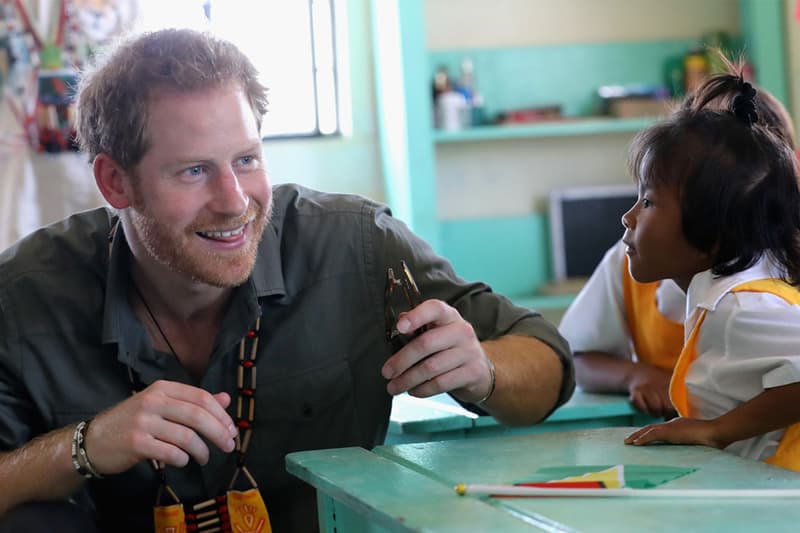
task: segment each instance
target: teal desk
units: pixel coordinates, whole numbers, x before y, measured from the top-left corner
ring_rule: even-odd
[[[474,496],[458,496],[451,488],[458,483],[506,483],[530,476],[543,466],[624,464],[688,466],[699,470],[650,490],[669,489],[800,488],[800,474],[702,446],[665,446],[631,447],[623,444],[623,438],[632,428],[607,428],[476,439],[378,446],[372,452],[358,447],[292,453],[286,457],[287,471],[317,488],[321,531],[326,533],[439,532],[614,532],[771,532],[798,531],[800,520],[800,499],[634,498],[598,499],[582,498],[526,498],[496,499]]]
[[[624,395],[594,394],[577,390],[572,398],[542,423],[530,426],[512,428],[501,425],[494,418],[487,416],[479,417],[463,408],[448,395],[444,394],[424,399],[401,395],[394,399],[386,443],[391,444],[472,438],[503,435],[524,434],[618,426],[643,426],[656,420],[636,410]]]

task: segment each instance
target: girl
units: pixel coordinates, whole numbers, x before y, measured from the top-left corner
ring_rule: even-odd
[[[606,254],[561,320],[558,328],[574,350],[577,383],[584,391],[627,393],[636,408],[652,416],[675,417],[674,408],[669,396],[669,385],[673,369],[683,348],[686,293],[669,278],[651,283],[637,283],[630,276],[624,242],[618,241]],[[713,87],[724,86],[743,73],[746,65],[742,62],[734,63],[717,50],[718,57],[726,66],[727,72],[715,75],[704,84],[697,94],[684,99],[679,110],[690,111],[696,97],[705,98],[704,108],[727,110],[738,91],[715,90],[716,98],[709,94]],[[769,92],[759,89],[758,98],[754,99],[760,124],[769,128],[791,146],[795,145],[793,125],[787,111]]]
[[[686,292],[685,341],[670,384],[670,397],[681,418],[641,428],[626,438],[626,444],[642,445],[657,442],[707,445],[800,471],[800,423],[800,391],[800,292],[795,288],[800,281],[800,196],[795,155],[784,139],[766,126],[761,95],[738,75],[719,75],[707,81],[675,115],[637,135],[630,150],[629,167],[639,186],[639,200],[622,218],[630,275],[640,283],[671,279]],[[730,103],[726,111],[708,103],[726,98]]]

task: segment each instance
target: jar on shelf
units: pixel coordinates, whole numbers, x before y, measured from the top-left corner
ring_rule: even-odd
[[[454,90],[449,90],[439,95],[436,101],[435,112],[435,119],[436,127],[443,130],[459,130],[469,125],[467,114],[470,110],[467,101],[463,94]]]

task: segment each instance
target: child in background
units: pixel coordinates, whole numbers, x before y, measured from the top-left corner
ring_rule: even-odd
[[[647,283],[670,278],[687,294],[686,339],[670,383],[670,396],[680,416],[666,423],[646,426],[627,437],[625,443],[639,445],[660,442],[707,445],[800,471],[800,294],[796,287],[800,281],[800,192],[795,154],[785,140],[768,128],[759,112],[765,98],[740,76],[724,75],[710,79],[674,116],[637,134],[630,151],[629,167],[639,186],[639,199],[622,218],[630,275],[637,281]],[[711,102],[730,101],[728,111],[721,111]]]
[[[607,253],[577,297],[567,310],[559,326],[560,332],[568,339],[575,354],[577,384],[585,391],[606,393],[628,393],[631,401],[638,409],[653,416],[672,418],[675,414],[669,395],[669,384],[673,369],[684,343],[685,292],[670,279],[649,283],[638,283],[630,277],[624,243],[620,241]],[[791,119],[782,104],[768,92],[760,89],[755,103],[760,122],[793,147],[795,143]],[[736,76],[741,77],[744,64],[735,65],[719,54],[729,73],[713,75],[693,94],[682,102],[679,111],[686,111],[692,108],[696,98],[708,98],[708,91],[717,84]],[[728,109],[734,96],[724,92],[716,92],[705,108]]]

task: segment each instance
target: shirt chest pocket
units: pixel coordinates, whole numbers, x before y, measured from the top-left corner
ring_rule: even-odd
[[[346,360],[340,360],[319,367],[259,384],[257,412],[255,416],[257,422],[264,421],[292,420],[299,423],[310,422],[325,416],[330,410],[340,410],[352,402],[353,383],[349,365]]]
[[[254,439],[265,439],[264,446],[271,447],[276,445],[283,450],[303,449],[309,446],[316,448],[343,446],[355,441],[360,435],[356,411],[352,373],[348,362],[344,359],[275,380],[266,380],[258,385],[258,404],[255,409],[255,425],[263,430],[254,432]]]

